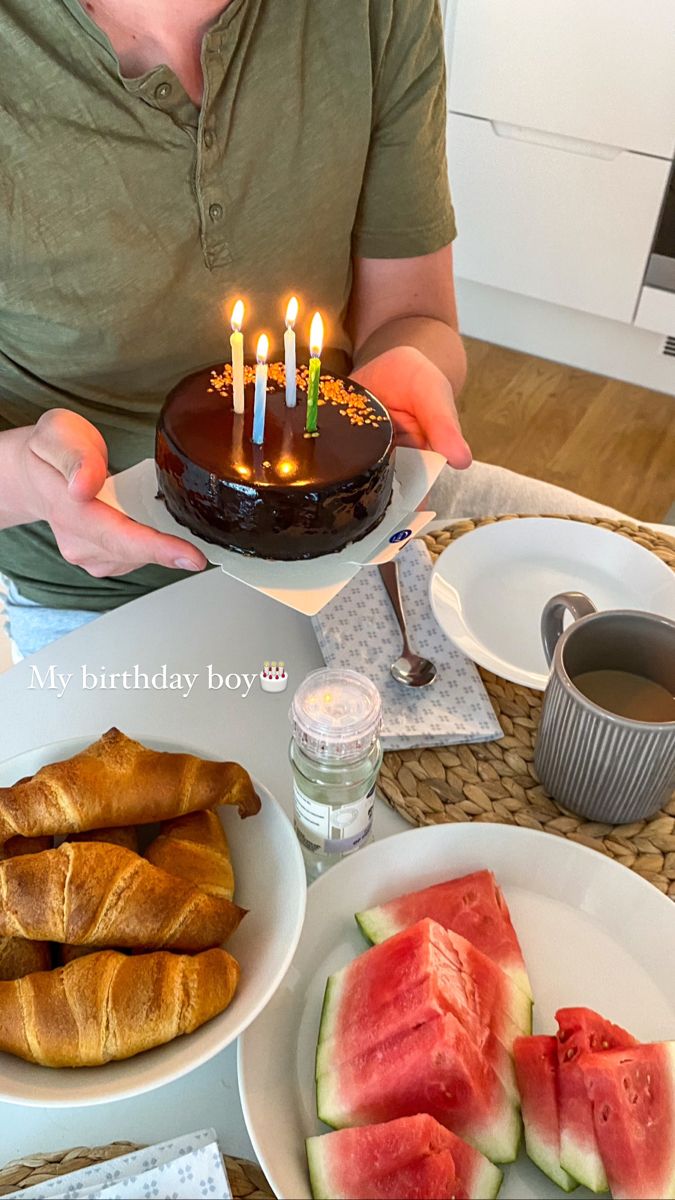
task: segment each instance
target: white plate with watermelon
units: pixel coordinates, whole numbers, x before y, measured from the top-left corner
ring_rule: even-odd
[[[574,1186],[557,1165],[562,1154],[598,1189],[604,1184],[588,1094],[594,1086],[600,1112],[612,1109],[612,1087],[621,1102],[600,1135],[617,1195],[637,1138],[649,1124],[647,1169],[659,1181],[661,1198],[675,1185],[675,1064],[666,1051],[631,1046],[632,1037],[648,1044],[675,1039],[675,905],[640,877],[594,851],[564,839],[518,827],[480,824],[434,827],[407,832],[374,844],[333,869],[309,889],[306,921],[295,958],[281,989],[239,1042],[240,1091],[249,1134],[272,1187],[281,1200],[309,1200],[312,1194],[307,1162],[307,1137],[316,1196],[354,1195],[355,1179],[367,1182],[377,1164],[377,1181],[369,1195],[494,1197],[500,1172],[463,1143],[470,1142],[500,1164],[503,1200],[545,1200],[565,1193],[527,1158],[524,1147],[513,1159],[518,1136],[517,1082],[529,1092],[530,1148],[562,1185]],[[427,897],[382,910],[389,900],[480,871],[467,895],[466,910],[442,929]],[[534,1033],[556,1035],[559,1009],[564,1042],[517,1042],[518,1081],[508,1054],[517,1037],[530,1033],[528,984],[534,996]],[[600,1042],[605,1052],[583,1059],[583,1073],[559,1078],[569,1046],[589,1050]],[[579,1124],[563,1129],[564,1152],[560,1152],[554,1086],[571,1096],[568,1112]],[[320,1111],[334,1127],[359,1126],[333,1135],[317,1116],[317,1092]],[[454,1134],[430,1120],[407,1117],[431,1109]],[[376,1127],[393,1116],[405,1118],[400,1124]],[[580,1186],[573,1194],[581,1199],[594,1194]]]

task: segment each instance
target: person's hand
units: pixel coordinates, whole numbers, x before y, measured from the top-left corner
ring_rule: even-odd
[[[64,409],[55,409],[43,414],[35,425],[16,432],[24,435],[17,444],[19,492],[15,504],[23,520],[44,520],[49,522],[63,558],[97,578],[123,575],[150,563],[183,570],[203,570],[207,561],[198,549],[179,538],[162,534],[127,517],[96,498],[107,476],[107,448],[98,430],[81,416]]]
[[[472,460],[471,451],[462,434],[451,385],[443,373],[420,351],[410,345],[388,349],[351,374],[353,379],[370,390],[388,408],[397,436],[398,444],[434,450],[444,455],[451,466],[459,469],[468,467]]]

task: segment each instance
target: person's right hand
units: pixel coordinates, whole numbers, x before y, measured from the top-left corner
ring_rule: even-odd
[[[66,561],[82,568],[95,578],[124,575],[147,564],[157,564],[174,569],[200,571],[206,566],[206,559],[198,549],[182,539],[160,533],[125,516],[96,498],[107,476],[107,447],[99,431],[84,418],[66,409],[54,409],[43,414],[35,425],[12,432],[20,458],[18,474],[20,498],[17,506],[23,520],[44,520],[49,523],[60,551]]]

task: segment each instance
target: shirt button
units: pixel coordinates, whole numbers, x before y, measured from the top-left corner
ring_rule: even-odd
[[[214,142],[214,133],[210,130],[206,130],[203,136],[203,141],[204,145],[207,149],[211,148]]]
[[[212,203],[209,207],[209,215],[212,221],[219,221],[223,215],[223,208],[221,204],[217,203]]]
[[[155,97],[159,100],[166,99],[170,95],[172,90],[171,86],[168,82],[164,82],[155,87]]]

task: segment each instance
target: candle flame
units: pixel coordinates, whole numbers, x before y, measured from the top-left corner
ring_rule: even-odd
[[[299,308],[299,303],[297,298],[293,295],[288,303],[285,320],[286,326],[287,328],[292,329],[294,326],[297,319]]]
[[[310,331],[310,350],[312,357],[320,357],[323,345],[324,330],[323,321],[320,313],[316,312],[312,320]]]
[[[256,354],[258,364],[259,363],[266,363],[269,352],[269,337],[265,334],[261,334],[258,340]]]
[[[243,323],[244,313],[245,310],[243,301],[239,298],[236,302],[232,311],[231,318],[231,326],[233,331],[240,332]]]

